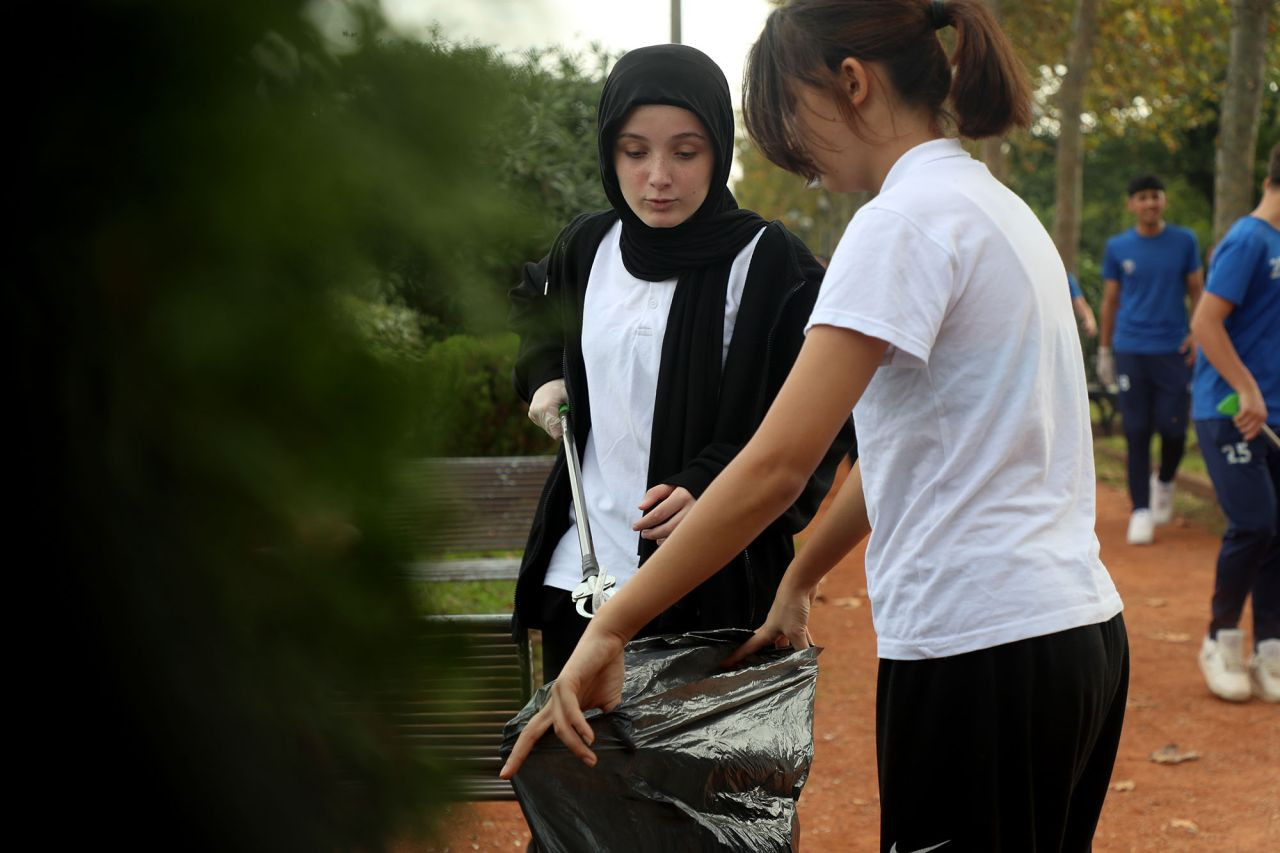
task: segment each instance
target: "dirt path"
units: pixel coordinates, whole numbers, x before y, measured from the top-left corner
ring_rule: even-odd
[[[1201,527],[1183,522],[1159,530],[1156,545],[1137,549],[1124,544],[1128,502],[1117,489],[1099,486],[1098,530],[1103,556],[1124,599],[1132,654],[1132,673],[1127,718],[1113,782],[1095,840],[1094,851],[1240,851],[1258,853],[1280,850],[1280,706],[1257,701],[1235,706],[1215,699],[1204,688],[1195,659],[1205,627],[1218,539]],[[874,755],[874,642],[861,557],[858,551],[826,580],[812,626],[817,641],[826,647],[822,655],[815,724],[815,764],[800,804],[804,853],[857,853],[877,850],[878,808]],[[454,807],[446,819],[445,832],[438,840],[400,847],[400,853],[523,849],[529,837],[516,804],[488,804]],[[1154,764],[1149,755],[1170,744],[1200,758],[1175,765]]]

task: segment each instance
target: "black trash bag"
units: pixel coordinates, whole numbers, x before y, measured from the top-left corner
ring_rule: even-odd
[[[722,671],[718,664],[752,632],[729,629],[645,638],[626,645],[622,703],[610,713],[588,712],[598,764],[590,769],[568,751],[551,730],[540,739],[511,783],[540,851],[547,853],[590,851],[791,851],[796,804],[811,767],[813,752],[813,714],[819,650],[768,649],[749,658],[738,668]],[[546,703],[549,687],[544,685],[505,729],[501,754],[505,761],[528,720]]]

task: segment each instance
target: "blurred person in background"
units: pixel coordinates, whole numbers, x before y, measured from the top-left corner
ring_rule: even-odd
[[[1167,199],[1163,182],[1153,174],[1135,177],[1128,185],[1127,209],[1135,218],[1135,226],[1107,240],[1103,263],[1104,288],[1096,364],[1097,379],[1106,387],[1118,387],[1117,402],[1126,436],[1128,485],[1132,507],[1127,533],[1128,544],[1144,545],[1153,543],[1155,527],[1172,520],[1174,481],[1185,447],[1190,402],[1189,383],[1196,350],[1188,329],[1189,306],[1193,311],[1204,285],[1196,237],[1190,230],[1164,222]],[[1150,451],[1152,436],[1160,435],[1160,463],[1157,472],[1151,472]]]
[[[1280,447],[1264,431],[1280,432],[1280,143],[1271,148],[1261,202],[1252,212],[1235,223],[1216,248],[1206,291],[1192,318],[1192,330],[1200,350],[1194,374],[1192,415],[1207,469],[1228,524],[1217,560],[1211,621],[1198,658],[1209,691],[1227,701],[1245,701],[1253,694],[1267,702],[1280,702]],[[1246,667],[1244,634],[1239,626],[1245,601],[1252,596],[1254,649]],[[1232,392],[1239,396],[1239,412],[1232,418],[1219,413],[1218,404]]]

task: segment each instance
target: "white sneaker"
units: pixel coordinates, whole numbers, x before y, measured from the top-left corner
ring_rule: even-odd
[[[1273,703],[1280,702],[1280,639],[1270,639],[1260,642],[1248,665],[1254,694],[1264,701]]]
[[[1145,545],[1152,544],[1154,540],[1154,524],[1151,511],[1146,508],[1133,510],[1130,519],[1127,534],[1127,542],[1131,545]]]
[[[1169,523],[1173,516],[1173,496],[1175,488],[1175,482],[1165,483],[1159,479],[1159,475],[1153,472],[1150,479],[1150,507],[1154,524],[1161,525]]]
[[[1224,700],[1236,702],[1247,701],[1253,693],[1243,659],[1243,632],[1237,629],[1218,630],[1216,640],[1206,637],[1203,642],[1199,657],[1199,663],[1208,687],[1213,694]]]

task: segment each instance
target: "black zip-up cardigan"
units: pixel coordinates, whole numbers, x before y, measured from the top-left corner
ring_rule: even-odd
[[[816,298],[824,271],[800,240],[775,221],[767,226],[752,255],[727,359],[714,385],[699,376],[681,376],[687,406],[703,404],[703,411],[690,413],[689,421],[711,418],[715,424],[709,441],[694,450],[681,450],[689,436],[671,434],[670,425],[655,418],[650,457],[671,459],[673,450],[683,460],[679,469],[663,473],[650,470],[649,488],[658,483],[685,487],[696,499],[753,434],[784,381],[803,342],[803,330]],[[511,292],[511,324],[521,339],[514,372],[515,389],[526,402],[543,383],[563,377],[573,414],[576,441],[582,454],[590,428],[590,410],[580,337],[586,286],[599,243],[618,218],[614,211],[578,216],[558,237],[549,256],[525,265],[521,282]],[[725,567],[648,625],[640,635],[733,627],[755,628],[764,621],[782,576],[794,555],[792,537],[809,523],[829,489],[840,458],[856,446],[851,420],[842,430],[796,502]],[[562,447],[541,495],[521,565],[515,594],[513,627],[540,627],[540,592],[552,552],[569,525],[570,490]],[[669,325],[663,342],[662,361],[694,344]],[[655,409],[661,411],[672,388],[660,378]],[[637,536],[641,566],[657,545]],[[720,324],[722,329],[724,293],[720,293]]]

